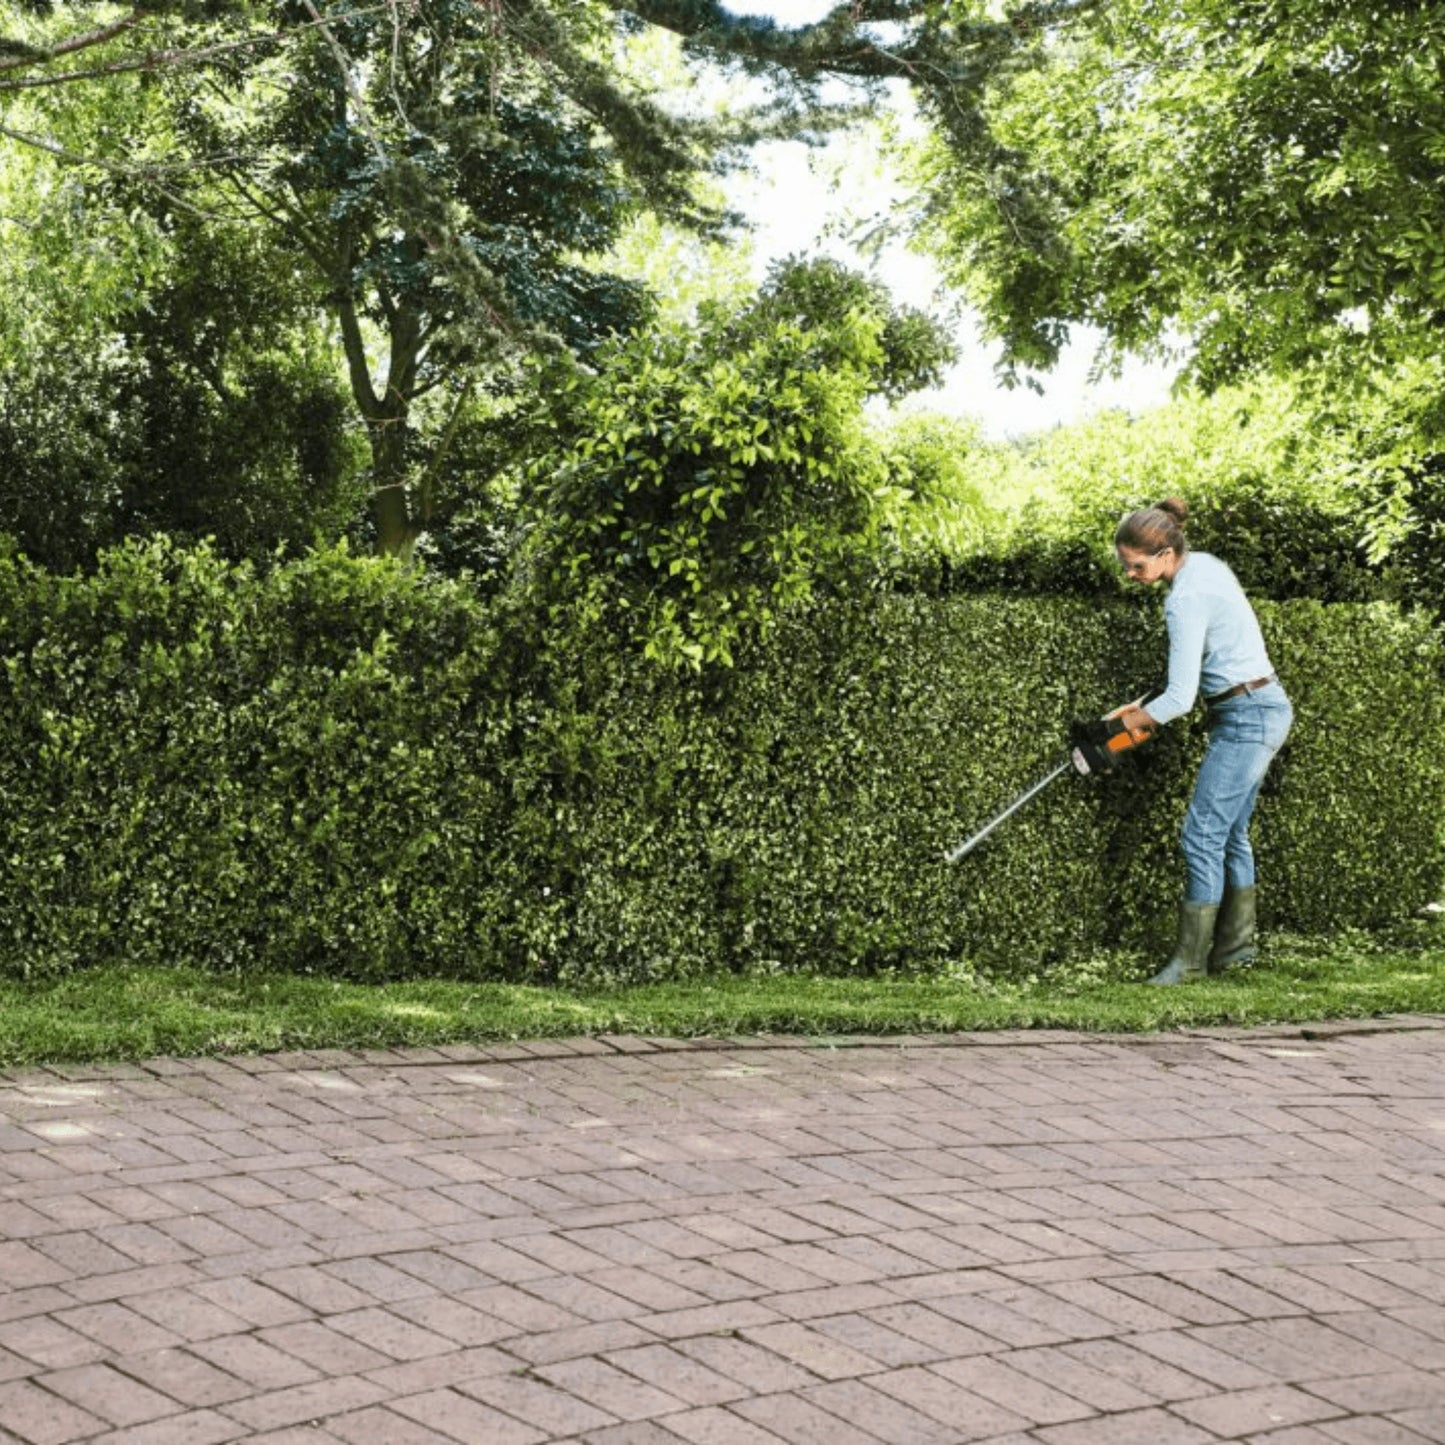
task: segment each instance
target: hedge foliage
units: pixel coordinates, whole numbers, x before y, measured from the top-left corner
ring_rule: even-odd
[[[1406,547],[1381,560],[1370,549],[1383,487],[1357,438],[1345,430],[1312,424],[1312,409],[1292,386],[1262,383],[1205,397],[1182,397],[1163,410],[1136,418],[1110,412],[1007,447],[958,437],[952,458],[931,456],[926,433],[901,432],[897,440],[920,497],[903,530],[897,569],[904,586],[932,593],[1005,591],[1029,595],[1117,595],[1121,589],[1111,543],[1120,516],[1173,493],[1189,500],[1191,546],[1225,556],[1251,596],[1279,600],[1309,597],[1332,602],[1388,599],[1428,604],[1433,594]]]
[[[462,586],[333,550],[260,571],[151,541],[106,554],[94,575],[58,578],[11,557],[0,568],[0,969],[36,975],[116,961],[289,969],[367,978],[426,974],[537,981],[635,981],[734,970],[1031,972],[1103,945],[1159,946],[1170,927],[1180,874],[1174,843],[1203,736],[1197,721],[1176,725],[1124,776],[1097,784],[1067,776],[956,868],[940,855],[1054,763],[1069,720],[1141,692],[1164,667],[1163,623],[1154,604],[872,594],[797,609],[731,670],[683,677],[621,654],[602,635],[537,648],[516,621]],[[1262,802],[1256,833],[1268,919],[1306,932],[1381,923],[1439,896],[1445,748],[1441,641],[1426,625],[1385,605],[1263,604],[1261,616],[1299,717]]]

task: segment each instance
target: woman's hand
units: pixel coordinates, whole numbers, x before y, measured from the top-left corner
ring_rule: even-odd
[[[1131,703],[1121,708],[1116,715],[1130,734],[1149,736],[1156,732],[1159,724],[1141,707]]]

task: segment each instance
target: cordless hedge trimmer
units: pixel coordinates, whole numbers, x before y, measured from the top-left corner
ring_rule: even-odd
[[[1066,772],[1073,771],[1082,776],[1107,774],[1115,770],[1123,756],[1150,740],[1155,730],[1129,730],[1120,716],[1130,707],[1142,706],[1159,694],[1154,690],[1133,703],[1124,705],[1096,721],[1080,721],[1070,725],[1069,753],[1046,775],[1023,792],[974,834],[945,853],[947,863],[957,862],[969,853],[998,827]]]

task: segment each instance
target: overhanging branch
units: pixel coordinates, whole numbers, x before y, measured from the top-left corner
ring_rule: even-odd
[[[0,39],[0,72],[46,63],[62,56],[103,44],[136,27],[149,14],[144,7],[139,7],[128,16],[110,25],[74,36],[49,46],[36,46],[22,42]]]
[[[0,57],[11,51],[9,59],[0,59],[0,92],[38,89],[131,73],[151,72],[203,65],[214,59],[284,41],[292,35],[328,24],[325,20],[307,21],[281,29],[270,29],[214,44],[143,51],[121,56],[113,61],[84,69],[21,77],[4,77],[2,72],[49,62],[62,56],[118,36],[147,16],[141,9],[125,24],[90,33],[81,45],[81,37],[49,47],[33,47],[0,38]],[[334,21],[345,21],[387,10],[387,3],[357,7],[330,18]]]
[[[647,23],[672,32],[724,58],[771,64],[802,78],[824,73],[858,79],[906,78],[910,73],[912,41],[905,39],[889,53],[881,52],[859,27],[871,20],[906,21],[917,19],[917,7],[892,0],[860,0],[860,4],[838,7],[816,24],[787,29],[766,18],[736,15],[711,0],[626,0],[618,5]]]
[[[900,78],[925,84],[965,80],[951,62],[983,49],[995,54],[1016,49],[1098,7],[1099,0],[1040,0],[1015,7],[1005,18],[939,20],[924,0],[855,0],[839,5],[814,24],[788,27],[764,17],[735,14],[717,0],[608,0],[614,9],[671,32],[722,58],[772,66],[806,80],[828,75],[862,80]],[[902,32],[884,38],[868,30],[871,25],[893,25]]]

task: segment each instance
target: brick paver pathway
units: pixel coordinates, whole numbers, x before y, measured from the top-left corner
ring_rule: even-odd
[[[479,1049],[289,1055],[0,1074],[0,1442],[212,1445],[216,1442],[517,1445],[567,1440],[645,1445],[874,1445],[1192,1445],[1231,1439],[1283,1445],[1403,1445],[1445,1440],[1445,1020],[1400,1019],[1385,1027],[1116,1039],[1065,1035],[974,1035],[816,1046],[780,1040],[680,1044],[622,1038]]]

